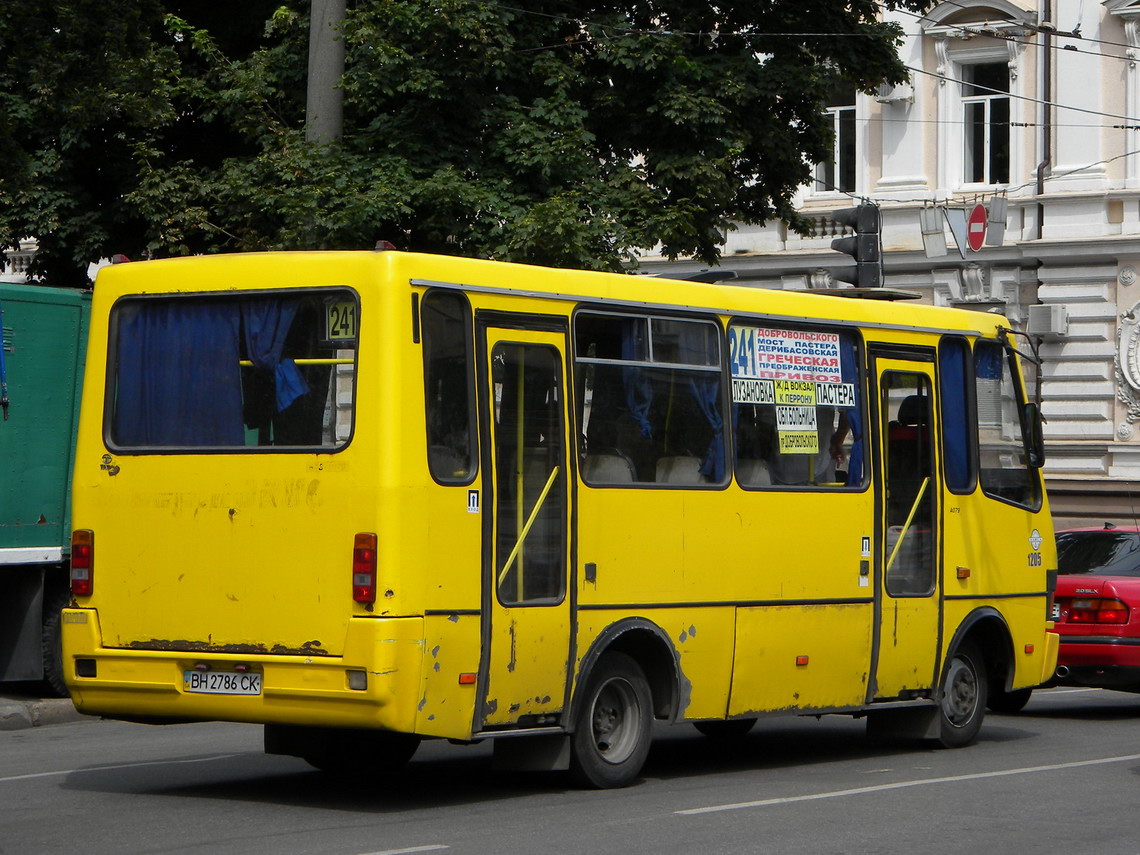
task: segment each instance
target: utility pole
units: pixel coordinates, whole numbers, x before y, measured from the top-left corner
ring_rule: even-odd
[[[306,141],[324,143],[340,139],[343,127],[343,92],[339,87],[345,64],[345,47],[339,29],[345,17],[346,0],[311,0],[311,12],[306,110]]]

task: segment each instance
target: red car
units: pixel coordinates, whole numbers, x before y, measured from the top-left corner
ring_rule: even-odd
[[[1058,577],[1053,610],[1054,627],[1061,637],[1055,684],[1085,686],[1134,692],[1140,692],[1140,528],[1106,525],[1102,528],[1065,530],[1057,533]]]

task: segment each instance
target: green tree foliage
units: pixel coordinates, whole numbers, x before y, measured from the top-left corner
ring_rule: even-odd
[[[0,11],[0,243],[39,237],[44,267],[56,282],[75,281],[91,260],[117,252],[138,256],[284,248],[366,248],[383,238],[403,248],[560,265],[617,269],[633,248],[661,244],[668,256],[691,255],[712,263],[730,223],[780,219],[799,227],[791,196],[812,177],[810,164],[830,156],[831,130],[822,108],[837,74],[865,90],[906,77],[895,52],[899,28],[877,21],[880,4],[866,0],[736,0],[712,5],[676,0],[638,0],[604,4],[555,0],[516,4],[469,0],[354,0],[341,29],[346,48],[344,132],[340,141],[322,146],[303,139],[308,0],[220,4],[206,0],[58,0],[36,16]],[[899,0],[891,5],[921,11],[926,0]]]

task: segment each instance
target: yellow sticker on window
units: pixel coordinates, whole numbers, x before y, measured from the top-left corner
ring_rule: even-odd
[[[354,341],[357,337],[357,304],[352,301],[326,303],[326,339],[330,341]]]

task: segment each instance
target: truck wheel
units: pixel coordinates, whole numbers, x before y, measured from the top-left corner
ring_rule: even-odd
[[[614,788],[626,786],[634,781],[640,772],[650,748],[652,721],[652,697],[644,672],[634,660],[625,654],[613,652],[604,654],[590,674],[577,705],[571,742],[571,771],[580,783],[597,788]]]
[[[971,642],[964,642],[954,653],[947,664],[942,681],[940,704],[940,735],[938,741],[944,748],[965,747],[975,741],[983,721],[987,702],[987,686],[984,663],[976,647]]]
[[[61,610],[69,604],[69,591],[63,589],[53,590],[50,586],[45,589],[41,641],[44,682],[52,696],[64,698],[70,695],[64,679],[64,668],[61,633]]]

